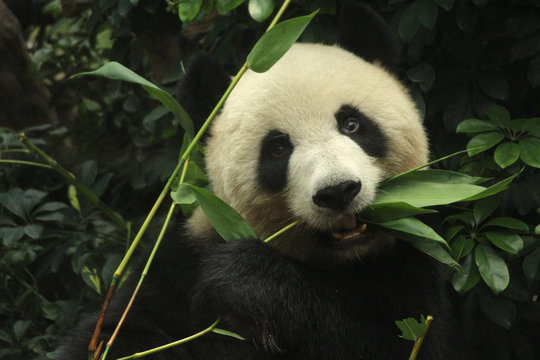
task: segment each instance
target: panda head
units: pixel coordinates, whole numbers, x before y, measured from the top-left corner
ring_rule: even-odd
[[[368,9],[356,6],[347,16],[369,16],[370,21],[382,29],[377,39],[371,32],[369,41],[352,41],[350,34],[356,32],[350,26],[341,32],[339,45],[296,44],[266,73],[247,72],[227,100],[220,114],[214,121],[207,143],[206,165],[213,191],[245,217],[260,238],[264,239],[295,220],[301,222],[297,227],[272,241],[272,245],[287,255],[300,260],[320,264],[335,263],[364,257],[391,244],[392,239],[365,229],[355,216],[373,201],[381,180],[427,162],[427,141],[420,117],[407,91],[383,66],[389,63],[382,57],[394,43],[390,33],[379,18]],[[211,231],[211,225],[198,209],[187,224],[192,234],[203,237]],[[197,79],[196,90],[205,93],[201,81]]]

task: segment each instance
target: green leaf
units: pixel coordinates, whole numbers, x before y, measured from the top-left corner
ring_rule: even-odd
[[[410,42],[413,37],[417,32],[420,28],[420,22],[419,17],[420,5],[418,2],[414,2],[409,4],[405,10],[401,15],[398,27],[398,33],[401,39],[406,43]]]
[[[17,320],[13,326],[13,332],[15,336],[15,340],[16,339],[20,341],[32,323],[32,321],[28,320]]]
[[[55,212],[55,211],[68,208],[68,207],[65,203],[52,201],[54,202],[48,202],[38,207],[34,212],[34,214],[38,214],[42,212]]]
[[[519,142],[520,156],[521,160],[528,165],[536,168],[540,168],[540,138],[534,137],[526,137]]]
[[[540,278],[540,247],[539,247],[525,257],[522,264],[522,269],[526,279],[532,283],[536,283]]]
[[[215,328],[211,331],[218,334],[235,338],[243,341],[246,340],[245,338],[233,332],[226,330],[218,328]]]
[[[25,231],[24,227],[4,227],[0,228],[0,238],[2,238],[4,246],[8,247],[8,248],[12,246],[20,239],[25,235]]]
[[[220,14],[224,14],[232,10],[242,4],[245,0],[216,0],[216,8]]]
[[[481,192],[469,198],[464,199],[461,201],[472,201],[477,200],[491,196],[496,194],[506,189],[507,189],[510,184],[510,183],[521,173],[519,172],[493,185]]]
[[[85,283],[86,283],[92,288],[99,294],[101,294],[101,282],[96,268],[89,268],[88,266],[84,266],[81,272],[81,275]]]
[[[491,73],[483,73],[478,76],[478,82],[479,86],[485,94],[494,99],[506,101],[509,98],[510,88],[508,81],[504,77],[497,74]]]
[[[80,205],[78,200],[77,191],[76,187],[74,185],[70,185],[68,188],[68,195],[70,203],[73,208],[79,212],[81,212]]]
[[[262,22],[266,20],[270,16],[274,9],[275,4],[275,0],[249,0],[248,9],[249,13],[252,18],[258,22]]]
[[[140,85],[153,97],[159,101],[169,109],[174,115],[190,138],[193,138],[194,130],[193,124],[189,116],[173,97],[168,93],[149,81],[134,72],[121,64],[114,62],[110,62],[94,71],[80,73],[73,76],[76,77],[86,75],[101,76],[109,79],[120,80],[135,83]]]
[[[423,335],[425,334],[426,330],[426,320],[424,316],[425,315],[421,315],[421,320],[419,322],[413,318],[407,318],[400,321],[395,321],[396,326],[402,331],[402,334],[398,336],[407,340],[416,341]]]
[[[482,120],[478,119],[467,119],[458,124],[456,131],[456,133],[472,133],[485,132],[498,131],[499,129],[497,126],[487,121]]]
[[[503,291],[508,286],[509,280],[509,273],[508,268],[503,258],[488,245],[478,244],[476,247],[475,256],[475,260],[482,278],[494,293],[497,294]]]
[[[442,183],[457,184],[479,184],[488,180],[489,179],[478,177],[473,177],[462,173],[445,170],[435,169],[428,169],[424,170],[417,170],[396,175],[383,181],[381,185],[391,184],[395,184],[399,181],[410,181],[412,180]],[[462,153],[463,152],[459,152],[455,154]]]
[[[193,192],[190,188],[183,186],[179,186],[176,190],[171,192],[171,197],[175,203],[183,205],[184,204],[192,204],[196,202],[197,200]]]
[[[374,205],[370,207],[361,213],[361,217],[376,222],[380,222],[392,220],[423,214],[437,212],[434,210],[426,209],[415,207],[403,202],[398,203],[389,203]]]
[[[420,22],[425,28],[429,30],[433,30],[439,13],[439,7],[430,1],[422,1],[420,7],[420,11],[418,15]]]
[[[507,231],[499,231],[495,230],[493,231],[487,231],[483,233],[486,237],[491,242],[498,247],[503,250],[510,253],[515,254],[519,253],[523,248],[523,240],[518,234]]]
[[[505,142],[498,145],[494,153],[494,159],[497,164],[503,169],[511,165],[516,162],[519,158],[520,154],[520,147],[515,143],[509,142]]]
[[[377,223],[376,225],[393,231],[399,233],[399,237],[405,240],[411,241],[418,240],[422,241],[429,240],[434,241],[442,244],[448,248],[449,247],[445,240],[441,237],[430,227],[414,217],[403,218],[394,220]]]
[[[2,205],[8,210],[20,218],[25,220],[25,212],[22,205],[22,201],[24,194],[21,188],[11,188],[6,192],[0,194],[0,205]]]
[[[488,198],[477,202],[474,204],[473,211],[474,222],[476,226],[480,226],[481,223],[496,209],[500,206],[500,201],[495,198]]]
[[[457,261],[466,256],[474,249],[475,243],[469,236],[462,235],[457,237],[451,244],[451,254],[453,258]]]
[[[300,36],[311,20],[317,13],[318,10],[309,15],[295,18],[279,23],[274,27],[265,33],[257,42],[249,54],[247,58],[246,64],[252,71],[260,73],[269,70],[288,50]]]
[[[524,233],[529,233],[529,228],[527,224],[517,219],[509,217],[499,217],[489,221],[489,222],[484,225],[484,227],[489,227],[493,226],[500,227],[518,231]]]
[[[29,237],[33,239],[37,239],[40,238],[43,232],[44,228],[43,224],[29,224],[24,227],[25,232]]]
[[[462,272],[463,270],[459,264],[452,257],[440,244],[434,242],[422,241],[410,241],[407,239],[402,239],[409,243],[413,247],[426,254],[427,255],[432,257],[438,261]]]
[[[430,64],[424,62],[419,64],[414,67],[407,70],[407,77],[413,82],[418,83],[421,89],[425,92],[429,91],[435,80],[435,72],[433,68]]]
[[[246,238],[257,238],[256,234],[246,221],[242,217],[239,213],[214,194],[204,189],[187,183],[182,183],[179,187],[187,187],[192,191],[204,212],[215,229],[224,240],[228,242],[239,239]]]
[[[184,0],[179,2],[177,7],[178,13],[180,20],[184,23],[188,23],[192,21],[198,14],[201,8],[202,0]]]
[[[452,277],[451,281],[454,288],[459,294],[463,294],[470,290],[477,284],[481,277],[476,264],[473,260],[473,255],[469,253],[465,258],[462,265],[463,269],[463,273],[459,272],[455,272]]]
[[[510,330],[516,318],[516,314],[517,312],[515,303],[512,301],[499,296],[492,296],[487,293],[483,293],[479,298],[480,307],[485,316],[495,323],[509,330]]]
[[[530,135],[537,137],[540,137],[540,117],[535,117],[537,118],[532,118],[525,121],[522,126],[520,130]]]
[[[486,114],[496,125],[507,128],[510,128],[511,126],[510,114],[509,113],[506,109],[500,106],[494,105],[487,107],[486,110]]]
[[[499,132],[490,132],[486,133],[480,134],[474,137],[469,141],[467,145],[468,155],[473,156],[489,149],[496,145],[504,139],[504,134]]]
[[[444,9],[444,10],[449,11],[453,8],[455,1],[456,0],[433,0],[434,2]]]

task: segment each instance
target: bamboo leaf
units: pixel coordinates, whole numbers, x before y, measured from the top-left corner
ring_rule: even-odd
[[[377,223],[378,226],[400,233],[399,237],[405,240],[415,240],[415,238],[421,241],[434,241],[444,245],[445,247],[449,247],[445,240],[436,233],[432,228],[413,217],[408,217],[384,222]]]
[[[239,239],[246,238],[256,238],[256,234],[246,221],[242,217],[239,213],[214,194],[204,189],[190,184],[184,183],[179,185],[179,188],[186,187],[193,192],[202,209],[215,229],[224,240],[228,242]]]
[[[295,18],[279,23],[263,35],[255,45],[249,54],[247,58],[246,64],[252,71],[261,73],[268,70],[281,58],[300,36],[311,20],[317,13],[318,10],[312,13],[313,14]]]
[[[503,258],[488,245],[478,244],[475,251],[475,260],[482,278],[494,293],[497,294],[503,291],[508,286],[509,280],[509,273],[508,268]]]
[[[215,328],[211,331],[218,334],[235,338],[242,341],[246,340],[245,338],[233,332],[226,330],[218,328]]]
[[[415,207],[403,202],[397,203],[386,203],[372,206],[367,209],[361,213],[361,217],[376,222],[381,222],[393,220],[423,214],[437,212],[434,210],[426,209]]]
[[[189,116],[176,100],[168,93],[157,86],[121,64],[116,62],[110,62],[94,71],[80,73],[73,76],[74,77],[88,75],[105,77],[109,79],[118,80],[139,84],[153,97],[159,101],[169,109],[175,116],[183,128],[190,138],[193,138],[194,130],[193,124]]]
[[[406,241],[413,247],[426,254],[427,255],[432,257],[438,261],[447,265],[463,273],[463,270],[459,264],[452,257],[439,243],[427,241],[412,241],[404,239]]]
[[[465,199],[462,200],[464,201],[472,201],[488,197],[496,194],[507,189],[510,184],[520,173],[520,172],[511,176],[506,179],[499,182],[493,185],[481,192],[476,195],[473,196]]]

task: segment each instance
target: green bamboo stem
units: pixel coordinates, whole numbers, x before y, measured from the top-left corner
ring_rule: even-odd
[[[125,222],[119,217],[95,195],[85,186],[79,181],[78,181],[74,175],[60,165],[51,157],[44,152],[29,140],[24,133],[20,133],[19,136],[20,141],[31,151],[39,155],[48,164],[60,174],[68,182],[76,187],[76,189],[84,195],[105,214],[119,227],[123,230],[127,230],[128,228]]]
[[[417,357],[425,337],[429,329],[429,327],[432,321],[433,321],[433,317],[429,314],[426,319],[425,326],[426,324],[425,332],[416,340],[411,353],[409,360],[416,360]]]
[[[297,225],[298,225],[299,221],[294,221],[294,222],[288,225],[277,232],[266,239],[265,238],[264,243],[267,243],[271,241],[275,238],[283,234],[284,233]]]
[[[207,328],[195,334],[177,341],[158,347],[142,352],[136,353],[126,357],[120,358],[116,360],[127,360],[139,358],[156,353],[157,352],[168,349],[172,347],[180,345],[192,340],[202,336],[210,332],[218,325],[219,319]]]
[[[292,0],[285,0],[278,12],[268,27],[266,31],[268,31],[275,26],[281,17],[285,10],[288,6],[291,1]]]
[[[52,169],[52,166],[45,164],[34,162],[19,160],[12,160],[2,159],[1,158],[0,163],[7,163],[16,164],[27,165]]]

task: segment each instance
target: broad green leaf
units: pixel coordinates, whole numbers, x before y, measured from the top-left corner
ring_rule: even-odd
[[[246,64],[252,71],[260,73],[268,70],[281,58],[300,36],[311,20],[317,13],[318,10],[309,15],[295,18],[279,23],[274,27],[265,33],[257,42],[249,54],[247,58]]]
[[[403,202],[411,205],[415,207],[421,207],[443,205],[458,202],[483,192],[485,188],[481,186],[469,184],[452,184],[435,182],[419,181],[402,181],[398,183],[386,184],[378,193],[373,203],[376,205],[388,203],[394,203]]]
[[[507,265],[502,257],[488,245],[478,244],[475,251],[475,260],[482,278],[494,293],[497,294],[503,291],[508,286],[509,280],[509,273]]]
[[[215,328],[211,330],[213,332],[217,334],[218,334],[235,338],[242,341],[246,340],[245,338],[233,332],[226,330],[218,328]]]
[[[3,244],[7,247],[11,247],[12,246],[20,239],[25,235],[25,231],[24,227],[20,226],[22,227],[4,227],[0,228],[0,238],[2,238],[2,240]]]
[[[487,231],[483,233],[486,237],[491,242],[498,247],[503,250],[510,253],[515,254],[519,253],[523,248],[523,240],[518,234],[507,231],[499,231],[495,230],[493,231]]]
[[[456,0],[433,0],[434,2],[444,9],[444,10],[449,11],[453,8],[455,1]]]
[[[463,273],[456,271],[453,275],[451,281],[454,288],[458,293],[463,294],[470,290],[477,284],[481,277],[476,264],[473,258],[473,254],[468,254],[465,258],[462,265],[463,269]]]
[[[398,29],[398,33],[401,39],[406,43],[410,42],[410,41],[420,28],[420,21],[419,16],[420,4],[417,2],[413,2],[407,6],[401,15],[399,22]]]
[[[230,242],[234,240],[245,238],[257,238],[256,234],[246,221],[242,217],[239,213],[214,194],[202,188],[189,184],[184,183],[180,184],[179,188],[186,187],[192,191],[204,212],[215,229],[225,241]]]
[[[403,240],[407,241],[413,247],[426,254],[427,255],[432,257],[438,261],[451,267],[461,272],[463,271],[461,267],[443,247],[439,244],[434,242],[420,241],[409,241],[406,239]]]
[[[242,4],[245,0],[215,0],[216,8],[220,14],[224,14],[232,10]]]
[[[473,214],[474,220],[476,227],[480,226],[481,223],[496,209],[500,206],[500,200],[496,198],[490,197],[482,200],[478,201],[474,204],[473,210]]]
[[[481,72],[477,75],[479,88],[487,95],[491,98],[501,100],[508,100],[510,91],[508,80],[504,77],[494,73]]]
[[[31,239],[36,239],[40,238],[43,232],[44,228],[43,224],[29,224],[24,227],[25,234],[26,233]]]
[[[413,180],[430,182],[454,184],[479,184],[488,180],[489,179],[478,177],[474,177],[461,173],[447,170],[433,169],[429,169],[425,170],[417,170],[396,175],[382,182],[383,186],[387,184],[396,184],[400,181],[409,181]]]
[[[194,130],[193,124],[189,116],[173,97],[168,93],[149,81],[134,72],[126,67],[116,62],[110,62],[94,71],[80,73],[73,76],[76,77],[86,75],[100,76],[111,79],[125,81],[135,83],[140,85],[153,97],[159,101],[169,109],[175,116],[183,128],[190,138],[193,138]]]
[[[188,23],[192,21],[196,17],[200,10],[203,0],[181,0],[178,4],[177,10],[180,20],[184,23]]]
[[[499,217],[494,219],[493,219],[486,223],[483,227],[490,227],[492,226],[501,227],[518,231],[524,233],[528,233],[529,229],[528,225],[520,220],[514,218],[508,217]]]
[[[54,202],[48,202],[38,207],[34,212],[34,214],[38,214],[42,212],[55,212],[55,211],[68,208],[68,207],[65,203],[52,201]]]
[[[430,64],[423,62],[410,69],[407,70],[407,77],[412,81],[419,84],[420,88],[425,92],[429,91],[435,80],[435,72],[433,68]]]
[[[476,133],[483,132],[498,131],[499,129],[497,126],[487,121],[476,119],[470,119],[462,121],[457,127],[456,133]]]
[[[398,203],[388,203],[376,205],[370,207],[361,213],[361,217],[376,222],[381,222],[388,221],[421,214],[432,213],[437,212],[434,210],[426,209],[415,207],[403,202]]]
[[[377,227],[378,226],[401,233],[400,237],[406,240],[408,240],[404,238],[411,235],[421,241],[431,240],[442,244],[447,247],[449,247],[445,240],[441,237],[430,227],[423,223],[419,220],[413,217],[409,217],[394,220],[377,223]],[[410,241],[414,238],[409,237]]]
[[[25,193],[19,188],[12,188],[4,193],[0,193],[0,205],[4,206],[8,210],[20,218],[25,219],[25,212],[22,205],[22,200]]]
[[[402,331],[402,334],[398,336],[407,340],[416,341],[423,335],[425,334],[426,330],[426,320],[424,316],[425,315],[421,315],[421,320],[419,322],[413,318],[407,318],[400,321],[395,321],[396,326]]]
[[[18,341],[22,340],[24,335],[28,329],[32,324],[32,321],[28,320],[17,320],[13,326],[13,332],[15,336],[15,337]]]
[[[494,105],[492,105],[486,109],[486,114],[496,125],[501,126],[506,128],[510,128],[511,126],[511,122],[509,112],[504,108],[500,106]]]
[[[494,153],[494,159],[497,164],[503,169],[511,165],[516,162],[519,158],[520,154],[520,147],[515,143],[509,142],[505,142],[498,145]]]
[[[480,307],[485,316],[495,323],[509,330],[510,330],[516,318],[516,314],[517,312],[515,302],[500,296],[493,296],[487,292],[479,296],[479,301]]]
[[[433,30],[439,13],[439,7],[433,3],[429,1],[423,1],[420,5],[420,11],[418,15],[420,22],[425,28],[429,30]]]
[[[274,0],[249,0],[248,9],[249,13],[252,18],[258,22],[262,22],[266,20],[274,10],[275,2]]]
[[[449,241],[454,238],[457,234],[463,230],[465,230],[465,227],[462,225],[458,225],[460,224],[451,226],[446,230],[444,238],[448,241]]]
[[[473,156],[489,149],[496,145],[504,139],[504,134],[499,132],[489,132],[487,133],[483,133],[478,135],[474,137],[469,141],[467,145],[468,155]]]
[[[525,132],[530,135],[537,137],[540,137],[540,117],[535,117],[537,118],[532,118],[527,120],[522,126],[521,131]]]
[[[491,196],[496,194],[506,189],[507,189],[510,184],[520,173],[517,173],[493,185],[481,192],[469,198],[464,199],[463,201],[472,201],[477,200]]]
[[[521,160],[528,165],[536,168],[540,168],[540,138],[534,137],[527,137],[519,141],[520,156]]]
[[[532,283],[537,282],[540,278],[540,247],[539,247],[525,257],[522,264],[522,269],[526,279]]]
[[[193,192],[190,188],[183,186],[179,186],[175,191],[171,191],[171,197],[176,204],[192,204],[196,202],[197,200]]]
[[[456,238],[451,244],[451,254],[453,258],[458,261],[465,256],[467,256],[473,249],[476,243],[468,236],[463,235]]]

